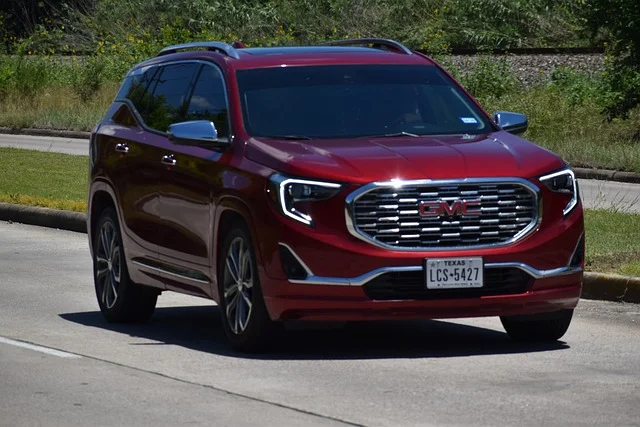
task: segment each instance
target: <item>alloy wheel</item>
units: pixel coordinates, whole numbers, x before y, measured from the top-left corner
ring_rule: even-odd
[[[121,280],[121,253],[117,231],[114,225],[111,221],[105,221],[100,230],[96,250],[95,261],[96,259],[96,281],[98,293],[100,301],[105,308],[110,309],[116,304]]]
[[[250,249],[242,237],[236,237],[231,243],[228,250],[225,261],[223,280],[224,302],[225,315],[227,319],[229,327],[234,334],[240,334],[247,328],[252,311],[252,302],[254,278],[253,264]]]

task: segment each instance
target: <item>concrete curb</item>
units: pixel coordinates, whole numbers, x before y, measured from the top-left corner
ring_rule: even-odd
[[[0,203],[0,220],[67,230],[83,233],[87,233],[86,213],[58,210],[39,207],[25,206],[6,203]],[[600,300],[634,303],[640,303],[640,277],[630,277],[612,274],[584,272],[582,298]]]
[[[613,181],[632,183],[640,184],[640,173],[628,172],[602,169],[582,168],[577,167],[573,169],[578,179],[589,179]]]
[[[68,138],[85,139],[89,140],[90,136],[90,132],[80,131],[59,130],[51,129],[35,129],[31,128],[17,129],[5,127],[0,127],[0,134],[21,135],[39,136],[58,137]]]
[[[640,303],[640,277],[633,277],[611,274],[584,272],[582,299],[591,299],[633,303]]]
[[[7,203],[0,203],[0,220],[60,229],[84,233],[87,232],[86,214],[79,212],[68,211],[39,207],[18,205]]]

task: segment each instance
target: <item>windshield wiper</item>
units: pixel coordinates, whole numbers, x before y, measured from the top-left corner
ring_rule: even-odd
[[[311,140],[312,138],[302,135],[267,135],[266,138],[278,139],[291,140]]]
[[[403,131],[401,132],[393,133],[378,135],[367,136],[370,138],[382,138],[407,136],[412,137],[420,137],[423,135],[420,135]]]

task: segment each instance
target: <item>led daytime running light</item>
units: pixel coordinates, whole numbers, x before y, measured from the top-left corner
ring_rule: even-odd
[[[557,189],[552,187],[548,181],[563,175],[567,175],[571,178],[572,196],[571,200],[563,210],[563,216],[566,216],[577,206],[579,197],[577,184],[574,172],[570,169],[564,169],[564,170],[540,177],[540,181],[544,183],[549,189],[555,192],[561,192]]]

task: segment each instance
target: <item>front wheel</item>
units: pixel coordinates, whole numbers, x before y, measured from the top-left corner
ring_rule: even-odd
[[[522,341],[527,341],[550,342],[560,339],[567,331],[572,319],[574,309],[567,309],[555,312],[523,316],[505,316],[501,317],[501,322],[507,333],[512,338]]]
[[[93,239],[93,270],[95,290],[99,306],[104,318],[110,322],[140,322],[148,320],[153,313],[156,304],[158,293],[155,289],[141,286],[131,281],[127,269],[121,235],[115,210],[107,207],[101,214],[98,220]]]
[[[251,238],[247,228],[242,222],[236,222],[225,237],[219,261],[219,272],[218,288],[222,321],[225,332],[233,347],[238,350],[248,352],[264,350],[274,336],[276,323],[270,319],[266,307],[257,271],[257,264]]]

